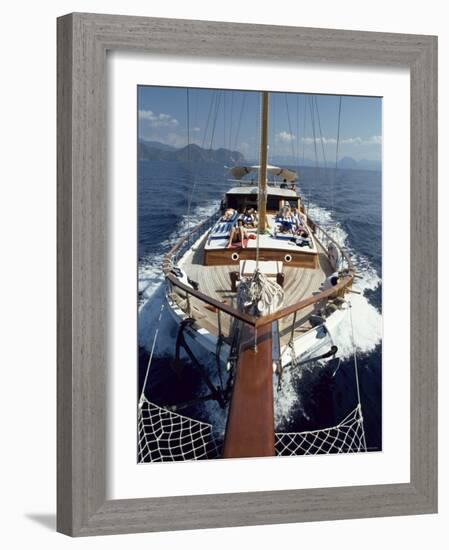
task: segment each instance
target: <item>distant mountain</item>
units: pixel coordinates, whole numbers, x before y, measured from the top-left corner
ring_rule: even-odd
[[[319,166],[320,167],[326,167],[331,169],[335,167],[335,161],[328,160],[326,164],[321,160],[317,162],[313,159],[308,158],[302,159],[298,159],[291,156],[278,156],[270,159],[270,162],[276,165],[287,166],[296,166],[313,167]],[[364,159],[356,160],[354,158],[346,156],[338,160],[338,168],[344,169],[381,171],[381,161]]]
[[[380,160],[378,161],[374,160],[362,159],[358,161],[358,168],[360,169],[371,170],[380,171],[382,165]]]
[[[351,157],[350,157],[345,156],[338,160],[338,166],[339,168],[348,169],[356,169],[358,168],[358,164],[356,160]]]
[[[140,143],[147,147],[159,149],[165,151],[172,151],[176,150],[176,148],[172,146],[156,141],[151,141],[141,140]]]
[[[246,165],[258,164],[258,160],[251,161],[247,161],[243,155],[237,151],[232,151],[224,148],[214,149],[206,149],[194,144],[189,145],[178,149],[166,144],[155,141],[142,141],[139,142],[139,160],[190,161],[207,163],[209,162],[218,163],[225,165]],[[338,168],[356,170],[368,170],[381,171],[381,161],[364,159],[356,160],[348,155],[338,160]],[[271,164],[283,166],[298,166],[298,159],[291,156],[278,156],[269,159]],[[304,159],[299,159],[299,165],[307,167],[315,167],[317,163],[314,159],[306,158]],[[320,167],[334,168],[336,162],[329,159],[325,164],[321,159],[318,163]]]
[[[381,160],[372,160],[364,159],[356,160],[351,157],[344,157],[338,161],[338,167],[344,169],[365,170],[380,171],[382,167]]]
[[[213,162],[223,164],[245,164],[245,157],[239,151],[232,151],[222,148],[214,150],[205,149],[195,144],[191,144],[180,149],[176,149],[157,142],[147,142],[141,141],[139,144],[139,160],[146,160],[180,161],[209,162]]]

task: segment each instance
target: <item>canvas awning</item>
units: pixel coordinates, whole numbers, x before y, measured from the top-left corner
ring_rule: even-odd
[[[295,171],[288,169],[270,165],[267,165],[267,172],[275,176],[277,176],[289,182],[294,182],[297,178],[297,174]],[[234,178],[239,180],[249,173],[256,172],[261,168],[257,165],[252,166],[237,166],[229,169]]]

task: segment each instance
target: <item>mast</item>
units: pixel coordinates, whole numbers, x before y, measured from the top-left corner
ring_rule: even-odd
[[[275,450],[272,350],[272,323],[257,329],[249,325],[243,326],[235,377],[226,430],[223,455],[226,458],[274,456]],[[258,233],[264,232],[266,228],[267,170],[268,144],[268,122],[269,92],[262,92],[261,148],[261,159],[259,171],[259,190],[258,199],[259,221]]]
[[[261,129],[260,161],[259,178],[258,210],[259,212],[259,232],[264,233],[266,229],[266,216],[267,194],[267,172],[268,150],[268,134],[269,112],[269,92],[262,92],[262,106]]]

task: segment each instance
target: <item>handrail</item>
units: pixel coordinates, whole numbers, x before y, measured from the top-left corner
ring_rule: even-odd
[[[178,278],[168,272],[165,277],[175,286],[204,302],[250,325],[256,326],[257,318],[240,311],[226,304],[208,296],[203,293],[192,288],[180,282]]]
[[[348,275],[336,285],[315,295],[288,306],[272,314],[261,317],[252,316],[240,311],[201,292],[181,282],[177,277],[170,273],[172,263],[172,258],[181,247],[190,237],[194,233],[209,222],[210,218],[196,225],[191,232],[180,239],[165,256],[163,262],[163,269],[166,279],[173,285],[211,306],[240,320],[254,327],[259,328],[294,313],[318,302],[343,290],[351,284],[354,278],[354,271],[352,263],[349,257],[333,239],[321,227],[314,223],[314,225],[322,231],[337,247],[344,257],[348,264]]]
[[[189,240],[192,234],[196,233],[199,229],[211,221],[211,217],[210,217],[197,224],[192,230],[178,241],[167,253],[164,257],[163,262],[164,264],[168,260],[170,260],[181,247],[185,242]],[[165,274],[165,270],[163,267],[164,272]]]
[[[306,299],[300,301],[294,304],[277,311],[272,314],[257,318],[256,324],[256,328],[280,319],[316,303],[324,299],[337,293],[350,285],[353,279],[353,275],[351,274],[346,277],[336,285],[331,287],[328,289]]]
[[[211,221],[211,218],[207,218],[195,226],[190,233],[181,238],[167,253],[164,257],[163,262],[163,271],[166,278],[170,283],[207,304],[244,322],[255,327],[256,318],[239,311],[232,307],[211,297],[180,282],[178,278],[170,273],[172,263],[172,259],[185,242],[189,240],[192,234],[196,233],[200,229]]]
[[[348,265],[348,269],[351,271],[355,270],[351,260],[349,256],[345,251],[327,232],[319,225],[307,215],[308,220],[310,219],[316,228],[318,228],[327,238],[330,241],[336,246],[341,253],[342,255],[345,259]],[[322,244],[320,239],[316,236],[314,231],[314,235],[317,240]]]

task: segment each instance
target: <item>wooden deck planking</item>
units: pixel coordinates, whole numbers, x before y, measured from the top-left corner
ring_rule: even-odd
[[[193,254],[188,254],[183,258],[182,266],[190,278],[197,282],[201,291],[219,301],[223,301],[235,307],[235,293],[231,291],[231,283],[230,272],[238,270],[239,265],[209,266],[203,266],[204,247],[206,240],[206,236],[196,247]],[[332,273],[332,269],[324,251],[318,243],[319,255],[319,269],[312,269],[291,267],[284,264],[283,270],[285,276],[284,285],[284,306],[295,303],[318,292],[326,278]],[[217,313],[213,311],[206,305],[196,298],[191,298],[190,302],[193,316],[199,325],[214,334],[218,335],[218,324]],[[299,333],[311,327],[306,320],[313,311],[313,305],[298,312],[294,332]],[[293,315],[281,320],[280,327],[281,345],[285,345],[290,338]],[[232,320],[228,314],[221,314],[222,333],[226,340],[229,340],[230,331]],[[182,309],[186,310],[184,301]]]
[[[244,329],[240,348],[232,397],[230,405],[224,445],[223,458],[233,458],[275,456],[275,436],[273,390],[272,349],[272,343],[271,326],[265,326],[258,330],[256,335],[254,328],[247,325]]]

